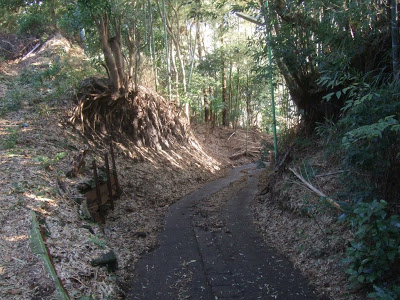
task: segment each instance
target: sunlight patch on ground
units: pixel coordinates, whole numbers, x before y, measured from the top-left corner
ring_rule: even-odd
[[[54,207],[58,206],[57,205],[55,200],[48,198],[40,196],[38,196],[34,194],[25,194],[26,197],[32,200],[34,200],[40,202],[45,202]]]
[[[3,236],[2,239],[9,242],[13,242],[26,240],[30,237],[27,235],[18,235],[14,236]]]

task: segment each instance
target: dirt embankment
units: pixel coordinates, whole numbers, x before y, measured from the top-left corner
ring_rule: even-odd
[[[308,278],[310,282],[325,299],[365,299],[361,292],[352,291],[347,288],[344,259],[346,248],[353,235],[346,224],[338,222],[338,217],[342,212],[307,187],[290,169],[295,171],[314,187],[329,197],[335,198],[337,192],[340,188],[340,176],[342,172],[337,158],[328,159],[319,140],[309,141],[309,138],[298,137],[289,152],[285,161],[277,171],[274,166],[267,169],[260,180],[260,195],[254,200],[253,209],[256,223],[263,235],[266,242],[275,247],[289,258],[300,271]]]

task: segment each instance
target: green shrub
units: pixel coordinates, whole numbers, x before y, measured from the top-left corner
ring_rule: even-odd
[[[22,108],[23,102],[23,101],[27,95],[25,90],[21,88],[20,89],[14,88],[13,89],[7,90],[6,94],[3,99],[1,108],[0,109],[0,113],[3,117],[6,113],[13,111],[18,111]]]
[[[42,166],[46,169],[55,164],[66,157],[66,152],[60,152],[56,154],[54,158],[50,158],[46,156],[41,155],[34,158],[34,161],[39,162],[41,166]]]
[[[19,18],[17,23],[18,25],[18,33],[22,35],[28,35],[33,36],[40,37],[45,33],[48,28],[49,21],[44,15],[37,13],[27,13],[29,14],[24,14]]]
[[[394,284],[391,288],[374,286],[374,292],[368,294],[369,299],[370,298],[382,300],[395,300],[400,298],[400,286]]]
[[[7,129],[8,135],[4,138],[2,139],[1,144],[3,149],[10,149],[15,148],[18,140],[18,130],[16,129],[9,128]]]
[[[340,120],[339,124],[343,129],[342,149],[345,155],[344,166],[348,166],[352,170],[348,184],[349,190],[364,190],[360,187],[366,187],[365,192],[369,193],[368,200],[370,201],[374,198],[383,198],[393,206],[398,200],[400,195],[400,187],[398,184],[400,177],[400,163],[399,159],[400,147],[400,128],[399,124],[400,116],[400,102],[397,95],[400,91],[398,86],[392,84],[383,85],[377,89],[372,89],[365,93],[363,97],[357,96],[357,103],[350,98],[347,102],[350,108],[347,109],[345,117]],[[356,201],[367,200],[364,198],[355,198]],[[358,173],[361,176],[353,176]]]
[[[394,280],[398,281],[400,273],[399,265],[400,261],[400,250],[399,246],[400,240],[400,218],[397,214],[389,216],[387,212],[387,202],[383,200],[379,201],[375,200],[369,203],[360,203],[355,206],[353,212],[347,217],[354,232],[354,238],[347,249],[345,261],[348,265],[346,272],[353,287],[363,286],[368,288],[384,286]],[[380,292],[376,288],[375,293]]]
[[[369,297],[376,299],[400,299],[400,216],[396,214],[396,208],[399,203],[400,195],[400,187],[398,183],[400,179],[400,85],[390,81],[391,73],[385,79],[382,74],[374,76],[367,74],[363,77],[351,71],[346,71],[342,73],[328,74],[319,84],[337,90],[326,95],[325,100],[330,101],[341,98],[345,101],[340,121],[334,122],[328,120],[323,124],[319,124],[316,129],[317,134],[324,139],[325,146],[330,150],[334,149],[343,156],[342,166],[345,171],[342,177],[344,191],[340,193],[346,199],[351,199],[354,205],[353,209],[348,205],[347,210],[349,223],[354,233],[354,237],[346,251],[347,274],[350,282],[353,287],[367,288],[370,292]],[[332,80],[340,77],[339,82]],[[375,201],[380,198],[385,200]]]

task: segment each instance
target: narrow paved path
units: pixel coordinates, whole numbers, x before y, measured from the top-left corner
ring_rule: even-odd
[[[257,191],[258,176],[260,171],[255,169],[255,165],[246,165],[232,170],[226,177],[214,181],[182,199],[171,207],[166,217],[164,229],[160,236],[160,243],[159,247],[142,258],[138,263],[135,273],[135,278],[132,283],[129,299],[153,300],[204,299],[208,300],[225,299],[317,299],[305,280],[284,257],[280,256],[274,249],[265,245],[261,237],[252,225],[250,204]],[[231,184],[238,181],[243,176],[247,176],[247,184],[225,203],[218,214],[224,221],[222,230],[210,230],[197,225],[200,218],[198,208],[202,206],[202,201]]]

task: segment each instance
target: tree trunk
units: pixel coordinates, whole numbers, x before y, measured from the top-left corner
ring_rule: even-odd
[[[203,88],[204,106],[204,120],[207,124],[211,119],[210,104],[209,100],[209,96],[208,91],[206,87]],[[199,61],[201,61],[203,56],[203,49],[201,43],[201,39],[200,30],[197,30],[196,35],[196,41],[198,44],[198,53]]]
[[[167,32],[166,17],[165,2],[166,1],[162,0],[162,9],[161,11],[159,3],[157,0],[157,4],[160,12],[162,16],[163,25],[164,31],[164,43],[166,56],[167,74],[168,84],[168,88],[169,100],[171,100],[172,87],[171,84],[171,78],[170,63],[169,58],[168,41]]]
[[[229,103],[228,107],[228,111],[229,117],[228,124],[229,126],[231,121],[232,103],[232,97],[233,93],[232,88],[232,75],[233,63],[231,59],[229,69],[229,92],[228,103]]]
[[[175,92],[175,97],[174,101],[179,108],[180,104],[179,85],[179,73],[176,64],[176,59],[175,55],[176,53],[173,48],[171,42],[170,49],[170,59],[172,68],[172,72],[175,78],[175,84],[174,82]]]
[[[190,91],[190,87],[191,79],[192,75],[194,66],[195,54],[197,43],[197,42],[199,35],[200,27],[200,23],[198,19],[196,22],[196,31],[195,38],[192,49],[191,48],[190,70],[188,78],[188,88]]]
[[[236,89],[235,106],[234,111],[235,117],[234,128],[236,129],[238,124],[239,116],[238,111],[239,113],[239,102],[240,84],[240,69],[238,66],[237,70],[237,74]]]
[[[107,66],[110,78],[110,88],[112,92],[118,92],[122,87],[122,83],[119,76],[118,69],[116,62],[113,56],[113,52],[109,43],[110,36],[109,35],[108,27],[109,21],[107,13],[105,16],[99,16],[99,21],[97,24],[100,39],[101,47],[104,55],[106,66]]]
[[[207,124],[211,119],[210,105],[209,98],[208,89],[206,88],[203,89],[204,101],[204,120]]]
[[[135,49],[136,41],[135,42],[136,36],[136,26],[134,22],[133,25],[131,29],[129,30],[127,35],[128,37],[128,77],[130,81],[133,77],[134,71],[135,53]]]
[[[141,56],[140,49],[140,36],[138,31],[136,30],[134,31],[137,31],[136,36],[136,41],[135,45],[136,49],[135,62],[135,75],[134,77],[135,91],[138,91],[138,72],[140,61]]]
[[[120,82],[121,87],[120,85],[119,89],[124,89],[127,87],[127,83],[125,70],[124,59],[122,54],[121,39],[121,19],[117,20],[116,18],[114,24],[116,33],[115,37],[113,37],[109,38],[109,42],[113,55],[117,69],[118,74]]]
[[[222,124],[223,126],[227,126],[228,125],[227,116],[227,94],[226,81],[225,62],[224,51],[225,50],[221,49],[221,78],[222,98],[223,109],[222,114]],[[224,40],[221,37],[221,44],[223,45]]]
[[[155,42],[154,41],[153,22],[153,18],[152,5],[150,0],[148,0],[149,18],[149,44],[151,56],[152,64],[153,69],[155,78],[155,87],[156,93],[158,90],[158,74],[156,62]]]
[[[395,80],[397,80],[399,75],[399,56],[398,58],[399,52],[399,31],[397,21],[397,0],[391,0],[391,25],[392,43],[392,47],[393,73]]]

